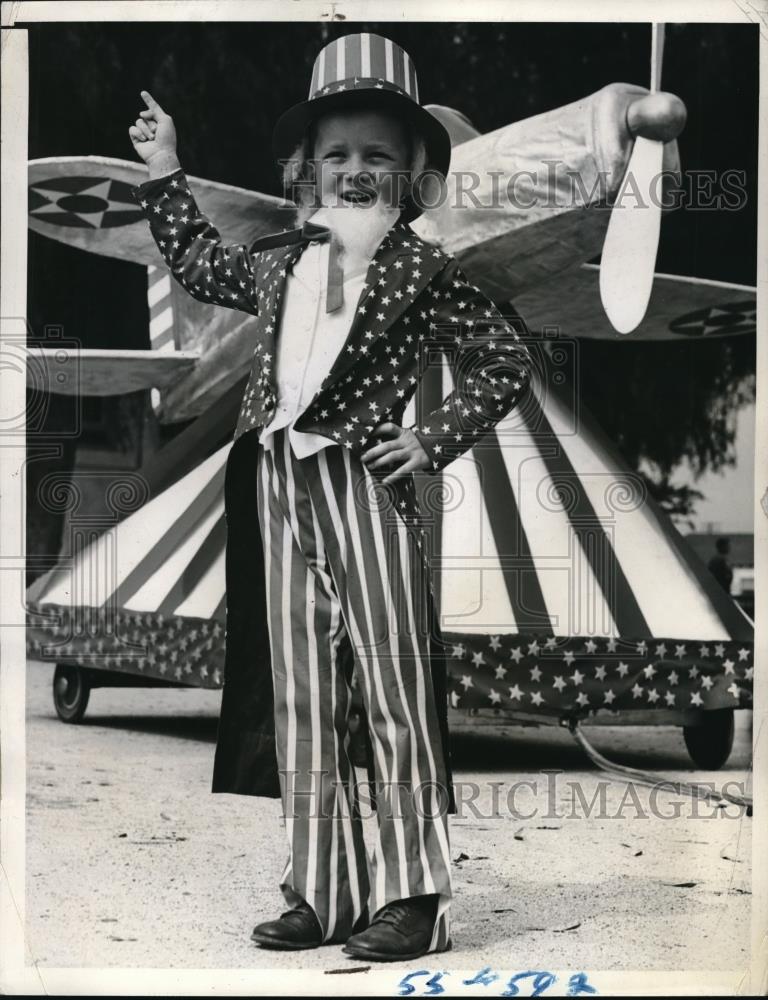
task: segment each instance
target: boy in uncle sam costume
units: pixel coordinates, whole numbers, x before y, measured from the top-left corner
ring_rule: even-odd
[[[263,947],[298,949],[345,941],[344,952],[359,959],[402,960],[449,948],[450,860],[447,815],[451,801],[444,696],[430,668],[433,611],[413,472],[437,472],[476,443],[520,398],[529,383],[531,359],[516,330],[465,277],[455,259],[420,239],[407,224],[420,214],[412,182],[425,170],[447,175],[451,143],[443,126],[419,104],[415,70],[407,52],[374,34],[352,34],[325,45],[314,64],[309,99],[286,111],[275,126],[274,147],[300,208],[301,228],[241,245],[223,246],[218,232],[199,210],[176,155],[174,122],[147,92],[141,92],[147,106],[128,133],[151,178],[134,190],[162,254],[177,281],[195,298],[253,314],[254,356],[227,468],[227,648],[226,673],[213,790],[275,795],[272,774],[277,768],[290,853],[279,884],[290,909],[279,918],[255,927],[252,938]],[[378,831],[372,858],[368,860],[355,798],[355,775],[347,751],[352,659],[371,731]],[[401,427],[403,413],[419,382],[429,347],[449,357],[456,387],[434,412],[420,416],[418,426]],[[266,604],[272,676],[259,669],[260,600]],[[273,713],[275,768],[266,711]],[[263,569],[261,589],[250,565],[257,559]]]

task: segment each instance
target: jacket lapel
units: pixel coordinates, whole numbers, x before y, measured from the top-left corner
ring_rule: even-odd
[[[260,291],[260,311],[256,321],[256,349],[263,359],[267,359],[266,365],[272,387],[276,392],[274,360],[276,349],[276,335],[279,325],[288,269],[294,264],[307,244],[303,242],[294,242],[288,245],[279,245],[269,249],[260,262],[256,278]]]

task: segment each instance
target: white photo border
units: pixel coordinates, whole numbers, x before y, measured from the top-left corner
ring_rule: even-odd
[[[26,25],[43,23],[144,21],[385,21],[628,22],[755,23],[760,33],[760,55],[757,322],[757,381],[754,519],[755,537],[756,613],[753,742],[754,833],[753,837],[751,958],[748,969],[718,972],[692,969],[684,972],[587,970],[591,980],[607,995],[766,995],[768,991],[768,827],[765,820],[768,755],[768,695],[764,676],[768,666],[768,397],[768,205],[765,198],[768,161],[768,4],[763,0],[479,0],[471,5],[461,0],[343,0],[327,3],[305,0],[169,0],[40,0],[36,2],[4,2],[2,6],[2,116],[0,346],[26,315],[27,259],[27,165],[29,92]],[[50,968],[33,965],[25,942],[25,636],[24,587],[25,525],[23,475],[26,452],[18,421],[26,406],[26,371],[3,368],[0,379],[0,745],[3,766],[0,793],[0,992],[30,995],[395,995],[402,972],[374,969],[364,976],[318,976],[317,970],[222,969]]]

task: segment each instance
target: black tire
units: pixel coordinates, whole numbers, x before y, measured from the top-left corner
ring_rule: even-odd
[[[727,762],[733,746],[734,738],[734,710],[728,708],[702,712],[702,724],[683,727],[683,735],[689,755],[694,763],[703,770],[718,770]]]
[[[53,679],[53,698],[55,710],[62,721],[74,724],[81,722],[86,712],[90,693],[90,684],[85,671],[75,665],[57,664]]]

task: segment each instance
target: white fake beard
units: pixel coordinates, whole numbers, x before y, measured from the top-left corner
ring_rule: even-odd
[[[342,251],[340,262],[345,271],[352,272],[358,270],[370,261],[386,233],[400,215],[400,208],[388,208],[378,199],[371,205],[356,205],[340,201],[337,205],[331,206],[323,205],[312,217],[312,222],[327,226],[335,236]]]

